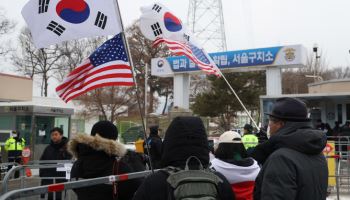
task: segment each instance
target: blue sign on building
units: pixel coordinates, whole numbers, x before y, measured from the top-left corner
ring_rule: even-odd
[[[277,47],[265,48],[244,50],[238,51],[233,51],[213,53],[209,54],[220,69],[231,68],[244,67],[253,66],[257,66],[262,65],[260,66],[272,65],[276,59],[279,52],[282,48],[282,46]],[[187,57],[183,56],[178,56],[176,57],[170,57],[166,58],[173,72],[196,71],[200,69],[191,61]]]

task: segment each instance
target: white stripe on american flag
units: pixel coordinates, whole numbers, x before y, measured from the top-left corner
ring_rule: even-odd
[[[180,42],[166,39],[162,38],[158,38],[154,41],[153,45],[156,46],[163,42],[168,46],[169,50],[178,55],[184,55],[191,59],[200,69],[210,74],[214,74],[218,75],[218,71],[216,70],[212,64],[208,64],[204,63],[196,58],[189,46],[185,44]]]
[[[129,63],[118,60],[120,61],[115,61],[109,62],[99,66],[95,67],[91,64],[89,59],[88,58],[86,63],[85,61],[81,66],[88,65],[90,66],[84,66],[87,68],[82,70],[80,68],[81,67],[78,67],[71,72],[64,81],[58,88],[63,85],[69,83],[69,85],[65,86],[65,87],[58,90],[57,92],[62,91],[62,89],[70,87],[73,82],[80,79],[85,77],[94,72],[103,68],[113,65],[129,65]],[[81,71],[78,73],[74,73],[79,70]]]
[[[128,62],[120,61],[112,61],[104,64],[97,67],[92,66],[89,62],[86,62],[74,70],[70,73],[65,81],[59,86],[56,89],[57,94],[66,102],[75,97],[94,88],[98,85],[110,83],[113,85],[113,83],[121,83],[121,85],[133,85],[133,81],[131,68]],[[81,66],[85,66],[86,69],[82,69]]]
[[[90,90],[95,88],[95,86],[98,86],[105,83],[118,83],[118,85],[122,85],[119,83],[127,83],[124,85],[133,85],[133,78],[111,78],[107,79],[104,79],[96,81],[85,86],[81,89],[74,92],[64,97],[65,101],[68,101],[74,97],[86,92]]]
[[[91,70],[87,73],[82,75],[75,79],[68,85],[63,89],[59,91],[59,95],[61,95],[61,91],[63,94],[67,89],[72,87],[75,88],[79,87],[79,85],[89,81],[100,76],[111,74],[130,74],[130,69],[119,69],[111,68],[113,69],[109,69],[107,68],[111,66],[107,66],[103,67],[108,69],[104,69],[106,70],[93,74],[97,71],[95,69]],[[99,67],[99,70],[103,70],[103,68]]]

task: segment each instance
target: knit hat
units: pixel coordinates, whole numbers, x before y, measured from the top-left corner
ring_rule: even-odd
[[[224,143],[242,143],[240,134],[236,132],[232,131],[228,131],[224,133],[219,137],[219,144]]]
[[[150,129],[150,135],[158,135],[158,131],[159,127],[157,126],[152,126],[148,129]]]
[[[205,167],[209,164],[209,146],[207,137],[205,129],[203,123],[201,119],[197,117],[175,117],[169,126],[166,132],[163,143],[162,155],[161,162],[162,167],[172,166],[177,167],[184,167],[187,159],[191,156],[194,156],[198,158]]]
[[[91,135],[94,136],[97,134],[104,138],[109,139],[116,140],[118,137],[118,132],[117,128],[114,124],[109,121],[100,121],[96,123],[95,123],[91,131]]]
[[[253,126],[249,124],[245,124],[244,129],[248,131],[248,132],[252,132],[253,130]]]

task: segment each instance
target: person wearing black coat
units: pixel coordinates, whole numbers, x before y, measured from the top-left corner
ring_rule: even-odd
[[[295,98],[282,98],[276,100],[272,113],[268,114],[269,118],[270,139],[266,142],[258,145],[253,154],[253,158],[264,164],[257,178],[254,193],[254,200],[308,200],[313,199],[322,200],[326,200],[328,183],[328,170],[326,160],[322,152],[326,145],[327,140],[326,135],[319,130],[314,130],[310,121],[307,117],[307,109],[305,103]]]
[[[48,160],[69,160],[73,157],[68,153],[67,148],[67,144],[68,140],[67,138],[63,136],[63,131],[61,128],[55,127],[57,128],[53,128],[50,132],[51,136],[51,140],[50,144],[46,147],[40,159],[41,161]],[[57,179],[56,178],[55,183],[58,183],[65,182],[65,172],[59,172],[54,168],[50,168],[48,169],[40,169],[39,173],[40,177],[61,177]],[[41,184],[41,185],[45,185],[52,184],[54,180],[50,179],[42,179]],[[56,194],[56,200],[60,200],[62,195],[59,191]],[[48,200],[53,199],[53,194],[49,192],[48,196]],[[44,198],[45,194],[40,197]]]
[[[170,166],[184,169],[187,159],[192,156],[197,157],[205,167],[209,167],[209,146],[208,141],[203,123],[200,118],[194,117],[175,117],[167,129],[163,143],[162,150],[161,167],[165,168]],[[174,198],[172,191],[169,191],[169,186],[167,182],[168,173],[163,170],[161,170],[147,177],[135,194],[133,200],[165,200]],[[235,198],[230,185],[224,176],[219,173],[214,173],[224,181],[218,185],[218,193],[221,200],[233,200]],[[190,168],[197,168],[196,164],[190,162]]]
[[[118,133],[116,126],[108,121],[101,121],[96,123],[93,127],[90,135],[78,135],[69,142],[68,149],[73,155],[77,159],[72,168],[71,175],[72,180],[86,179],[128,173],[145,170],[142,159],[138,159],[136,153],[129,151],[127,151],[123,144],[122,144],[117,141]],[[121,182],[117,182],[115,185],[107,184],[103,184],[76,189],[74,191],[77,195],[79,200],[130,200],[141,183],[143,179],[134,179]],[[117,187],[116,191],[112,190]]]
[[[160,168],[161,152],[162,144],[162,140],[158,134],[158,126],[151,126],[150,128],[150,132],[149,136],[145,142],[144,143],[144,147],[146,155],[148,153],[146,148],[149,148],[149,151],[151,158],[153,168],[156,169]]]

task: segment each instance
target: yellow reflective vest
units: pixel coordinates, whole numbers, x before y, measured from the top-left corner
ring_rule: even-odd
[[[243,144],[245,148],[245,149],[252,148],[256,147],[257,146],[259,142],[258,137],[252,134],[247,134],[243,136],[242,139]]]
[[[12,137],[10,137],[10,138],[6,140],[5,145],[5,147],[4,145],[6,151],[13,151],[15,150],[22,151],[25,146],[25,141],[22,137],[21,140],[16,142],[16,139]]]

